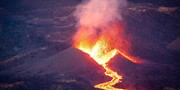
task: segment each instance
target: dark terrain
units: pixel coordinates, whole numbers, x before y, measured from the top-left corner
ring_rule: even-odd
[[[109,77],[104,76],[104,69],[100,66],[98,66],[96,62],[88,57],[88,55],[72,47],[72,36],[76,31],[75,26],[76,22],[72,14],[77,4],[83,0],[0,0],[0,90],[94,90],[93,85],[110,80]],[[130,90],[180,90],[180,17],[180,0],[129,0],[129,6],[122,11],[123,18],[123,22],[125,26],[125,30],[131,40],[132,46],[131,51],[133,55],[144,60],[149,63],[141,64],[135,64],[117,55],[109,64],[111,68],[121,74],[124,78],[122,83],[116,85],[116,87],[126,88]]]

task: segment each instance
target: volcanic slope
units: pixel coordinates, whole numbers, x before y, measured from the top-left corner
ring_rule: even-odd
[[[47,74],[53,74],[70,73],[75,73],[80,71],[95,70],[101,69],[101,67],[97,65],[95,61],[91,59],[88,55],[82,52],[81,51],[74,48],[69,48],[65,50],[50,57],[46,59],[42,60],[38,60],[28,61],[24,63],[23,64],[18,66],[11,69],[10,72],[19,75],[35,75],[44,73]]]

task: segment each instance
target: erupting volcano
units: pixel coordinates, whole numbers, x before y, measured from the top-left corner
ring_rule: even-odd
[[[108,63],[115,55],[119,54],[125,58],[133,62],[138,63],[138,61],[134,58],[128,55],[128,49],[130,46],[127,38],[126,40],[124,31],[123,26],[121,23],[122,22],[122,18],[119,14],[119,9],[121,4],[122,6],[126,4],[126,0],[101,0],[103,1],[95,0],[91,0],[87,2],[84,2],[78,6],[75,12],[75,17],[76,15],[78,22],[78,26],[77,24],[78,29],[76,33],[73,38],[74,42],[74,46],[84,52],[90,55],[90,57],[94,59],[99,65],[103,66],[106,71],[105,70],[105,75],[112,77],[112,80],[107,82],[102,83],[94,86],[96,88],[107,90],[122,90],[114,87],[112,87],[116,84],[122,81],[122,76],[120,75],[116,72],[112,70],[108,67]]]
[[[139,62],[135,59],[125,54],[118,49],[114,48],[114,46],[113,42],[115,42],[115,38],[116,34],[119,35],[113,31],[118,31],[118,29],[120,30],[121,28],[117,26],[121,26],[118,24],[116,24],[112,26],[108,26],[112,28],[108,28],[108,29],[112,29],[113,32],[101,32],[101,34],[97,37],[99,38],[89,38],[85,35],[89,33],[85,32],[90,30],[87,28],[83,28],[79,29],[79,30],[75,35],[75,40],[79,40],[73,44],[77,48],[90,55],[90,57],[94,59],[99,65],[103,66],[105,70],[106,70],[105,75],[112,77],[112,80],[104,83],[99,84],[94,86],[96,88],[98,88],[106,90],[120,90],[117,88],[115,88],[112,86],[122,81],[122,76],[118,74],[117,73],[117,72],[111,70],[109,66],[108,68],[108,63],[115,55],[119,54],[133,62],[137,63]],[[113,36],[111,35],[114,34]]]

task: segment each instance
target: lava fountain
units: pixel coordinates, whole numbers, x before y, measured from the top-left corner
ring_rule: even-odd
[[[112,80],[104,83],[98,84],[93,87],[106,90],[122,90],[124,89],[120,89],[113,87],[113,86],[118,83],[121,82],[122,78],[123,77],[116,72],[110,69],[110,67],[108,67],[108,63],[115,55],[119,54],[133,62],[138,63],[139,63],[136,59],[130,56],[125,54],[118,49],[114,48],[114,46],[113,42],[115,42],[115,35],[119,33],[114,32],[119,30],[117,29],[120,29],[119,24],[115,24],[112,26],[108,26],[112,28],[108,28],[111,29],[112,29],[113,32],[101,32],[101,33],[98,37],[94,38],[91,38],[85,37],[87,33],[88,30],[89,32],[89,28],[80,28],[76,34],[75,33],[74,40],[75,38],[74,46],[84,52],[90,55],[90,57],[94,59],[99,65],[103,66],[105,70],[106,70],[105,75],[112,77]]]
[[[110,81],[95,85],[94,87],[97,88],[107,90],[124,90],[117,88],[113,87],[116,83],[122,82],[122,76],[120,75],[116,72],[112,70],[108,67],[108,63],[115,55],[119,54],[125,58],[133,62],[138,63],[139,63],[137,59],[129,55],[128,52],[129,44],[127,44],[128,40],[126,39],[125,38],[123,26],[120,22],[122,22],[122,18],[120,14],[119,13],[119,8],[126,5],[126,0],[88,0],[90,1],[85,1],[79,5],[78,5],[74,14],[78,22],[77,27],[77,31],[74,36],[73,39],[74,43],[74,47],[75,47],[84,52],[90,55],[90,57],[94,59],[94,60],[106,70],[105,73],[106,76],[112,77],[112,80]]]

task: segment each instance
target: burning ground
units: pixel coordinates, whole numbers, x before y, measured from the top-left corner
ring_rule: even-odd
[[[20,0],[15,2],[2,1],[0,17],[1,19],[0,40],[1,44],[0,67],[1,71],[0,72],[0,89],[6,89],[16,90],[19,89],[33,89],[72,90],[95,89],[92,87],[96,84],[110,80],[112,79],[103,74],[105,70],[101,67],[85,53],[83,53],[77,49],[71,47],[71,39],[76,30],[75,29],[75,23],[76,23],[72,14],[74,12],[75,8],[80,2],[71,0],[59,1],[54,0],[52,1],[36,1],[32,2]],[[135,64],[120,56],[117,56],[109,62],[109,66],[123,76],[123,82],[114,86],[133,90],[166,90],[170,89],[174,90],[179,89],[179,51],[179,38],[180,34],[179,29],[179,6],[172,2],[168,4],[164,2],[149,0],[151,1],[141,2],[129,1],[127,7],[123,9],[122,14],[125,32],[129,34],[129,38],[131,41],[131,54],[152,63],[150,64]]]

